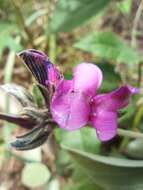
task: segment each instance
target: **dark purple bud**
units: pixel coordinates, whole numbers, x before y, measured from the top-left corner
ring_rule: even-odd
[[[51,132],[51,128],[50,127],[45,125],[46,126],[41,126],[44,124],[42,123],[29,132],[21,136],[18,136],[15,141],[11,143],[11,147],[16,148],[14,149],[23,151],[24,150],[28,150],[36,148],[43,144],[48,138]]]
[[[24,128],[30,129],[34,127],[36,124],[37,123],[35,119],[33,118],[31,118],[27,116],[15,115],[3,113],[0,113],[0,120],[2,120],[16,124]]]
[[[59,81],[61,78],[61,76],[59,72],[55,66],[56,65],[53,65],[47,56],[42,52],[36,50],[30,49],[29,50],[25,50],[19,53],[18,55],[22,58],[24,62],[30,70],[38,82],[39,83],[47,87],[51,88],[51,84],[52,85],[56,86]]]

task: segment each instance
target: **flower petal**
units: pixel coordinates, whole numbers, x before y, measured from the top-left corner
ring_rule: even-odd
[[[22,58],[24,62],[28,67],[29,69],[32,73],[36,79],[39,83],[45,86],[50,85],[55,85],[55,87],[60,80],[61,80],[61,76],[59,72],[55,66],[55,65],[52,64],[49,59],[44,53],[33,49],[28,49],[30,50],[25,50],[19,53],[18,55]]]
[[[115,136],[116,135],[117,125],[117,110],[123,108],[128,105],[130,98],[132,94],[137,93],[137,89],[127,85],[126,85],[110,93],[95,96],[91,104],[91,111],[92,109],[91,116],[91,122],[96,129],[97,130],[97,134],[100,140],[105,141],[109,140]]]
[[[93,101],[94,108],[95,107],[96,107],[100,106],[100,110],[102,107],[102,109],[110,111],[117,111],[119,109],[123,108],[129,104],[130,98],[133,94],[138,92],[138,90],[137,89],[127,85],[123,86],[116,90],[110,93],[105,94],[96,96],[95,97]]]
[[[82,63],[77,66],[74,72],[74,90],[86,93],[86,94],[91,96],[95,95],[96,91],[99,87],[101,85],[102,79],[102,73],[100,69],[95,65],[90,63]]]
[[[87,122],[89,118],[90,107],[88,102],[87,102],[86,98],[82,93],[78,92],[73,92],[71,87],[72,85],[72,81],[63,81],[58,87],[57,91],[54,96],[52,100],[51,107],[51,112],[54,120],[58,123],[60,127],[71,131],[71,130],[75,130],[84,126]]]
[[[102,110],[98,111],[94,114],[96,114],[92,119],[92,123],[93,125],[96,129],[97,134],[98,138],[102,141],[107,141],[113,138],[117,133],[117,113],[115,112],[108,111]]]

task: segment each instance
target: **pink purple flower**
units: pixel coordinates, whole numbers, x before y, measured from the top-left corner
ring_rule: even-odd
[[[75,69],[73,73],[73,79],[69,80],[64,79],[56,67],[51,63],[49,59],[44,53],[34,50],[27,50],[20,54],[29,68],[32,72],[39,83],[45,86],[49,89],[54,88],[51,98],[50,103],[50,109],[52,116],[53,120],[58,124],[60,128],[71,131],[76,130],[89,124],[95,128],[97,133],[98,138],[102,141],[106,141],[112,139],[116,135],[117,131],[117,120],[118,110],[124,108],[129,104],[130,98],[134,93],[137,93],[137,89],[132,87],[128,85],[125,85],[114,91],[109,93],[103,94],[98,94],[97,91],[101,85],[103,76],[102,77],[102,72],[99,67],[94,64],[90,63],[82,63],[78,65]]]
[[[70,131],[78,129],[88,124],[90,124],[96,129],[98,138],[103,141],[109,140],[115,136],[117,132],[117,111],[122,108],[128,105],[130,98],[132,94],[136,93],[136,89],[128,85],[123,86],[120,88],[110,93],[97,95],[97,90],[100,86],[102,81],[102,73],[100,69],[95,65],[91,63],[83,63],[78,65],[75,70],[73,74],[73,79],[70,81],[62,80],[60,84],[57,86],[57,90],[53,96],[51,103],[51,110],[53,118],[59,125],[60,127]]]

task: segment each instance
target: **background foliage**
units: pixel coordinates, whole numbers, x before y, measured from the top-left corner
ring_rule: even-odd
[[[97,140],[95,129],[89,128],[84,128],[78,131],[72,132],[66,132],[61,129],[55,129],[54,134],[44,145],[36,149],[25,152],[18,152],[9,148],[9,142],[14,136],[24,132],[23,130],[9,123],[0,123],[0,158],[0,190],[26,190],[30,189],[41,190],[116,190],[142,190],[143,188],[143,147],[143,120],[142,75],[143,26],[142,21],[143,17],[142,10],[142,5],[143,1],[139,0],[134,1],[132,0],[74,0],[70,1],[64,0],[31,0],[27,1],[21,0],[0,0],[0,83],[16,83],[26,87],[29,91],[33,91],[36,100],[42,105],[41,97],[35,86],[33,88],[33,81],[32,77],[15,54],[22,50],[32,48],[43,51],[49,56],[53,63],[57,64],[63,72],[66,78],[70,80],[73,67],[81,62],[89,62],[96,63],[102,69],[104,76],[104,80],[101,88],[101,92],[108,92],[120,86],[121,84],[128,83],[140,88],[140,94],[133,99],[130,105],[120,113],[119,125],[121,129],[118,132],[118,136],[106,143],[102,143]],[[12,99],[6,96],[1,91],[0,96],[0,111],[4,111],[8,113],[15,113],[20,111],[20,106]]]

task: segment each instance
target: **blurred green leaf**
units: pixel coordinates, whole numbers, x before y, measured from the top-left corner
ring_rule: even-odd
[[[86,176],[88,175],[85,175],[81,169],[81,168],[78,164],[74,162],[72,165],[73,169],[73,172],[71,177],[71,181],[69,181],[68,185],[67,183],[63,190],[104,190],[102,189],[98,186],[90,179]]]
[[[75,183],[71,185],[69,185],[65,188],[63,189],[66,190],[102,190],[102,189],[98,187],[95,183],[91,181],[86,178],[86,179],[83,180],[78,182],[79,183]]]
[[[60,129],[59,128],[55,130],[56,139],[60,145],[62,143],[68,144],[74,147],[74,146],[78,146],[79,149],[82,150],[89,152],[95,153],[99,153],[101,146],[101,142],[97,139],[96,134],[96,132],[94,128],[92,128],[86,127],[79,130],[70,132]],[[59,152],[58,157],[57,163],[59,172],[60,174],[63,169],[63,167],[70,163],[70,158],[66,151],[63,150]],[[61,168],[62,166],[62,169]]]
[[[120,11],[124,14],[129,14],[131,12],[132,4],[132,0],[124,0],[122,1],[117,3],[117,5]]]
[[[112,32],[95,32],[85,37],[75,44],[74,47],[93,54],[102,58],[104,58],[110,61],[115,61],[121,63],[125,63],[132,64],[139,63],[140,59],[140,58],[137,52],[126,44],[125,42]]]
[[[74,164],[72,179],[73,183],[70,185],[69,183],[69,186],[65,189],[63,190],[88,190],[86,189],[91,190],[103,190],[100,187],[95,184],[95,182],[94,182],[89,178],[88,178],[86,174],[82,173],[84,172],[82,171],[80,166],[74,162],[73,166]]]
[[[0,22],[0,58],[2,54],[2,53],[5,48],[9,48],[9,49],[14,51],[16,52],[22,49],[21,45],[18,42],[17,44],[17,40],[11,35],[16,34],[17,31],[18,33],[18,29],[17,29],[16,25],[14,25],[10,23],[6,23],[2,22],[1,24]]]
[[[44,184],[48,181],[50,177],[50,173],[48,169],[44,164],[40,163],[28,163],[24,168],[22,172],[22,183],[28,187],[33,188],[40,186]]]
[[[104,79],[100,89],[102,91],[105,93],[106,91],[108,92],[115,89],[115,88],[119,87],[120,82],[121,84],[121,79],[119,74],[115,72],[115,68],[114,65],[113,65],[106,63],[100,63],[98,66],[100,67],[103,73]]]
[[[95,153],[99,153],[100,149],[101,143],[97,138],[96,134],[96,130],[93,128],[86,127],[79,130],[70,132],[70,133],[61,129],[56,130],[56,137],[60,144],[62,141],[62,143],[71,145],[72,147],[77,146],[78,146],[79,149],[89,152]]]
[[[9,33],[13,32],[14,28],[16,33],[17,29],[16,25],[9,22],[1,22],[0,25],[0,33],[3,33],[5,30],[8,34]]]
[[[143,188],[143,161],[132,160],[117,158],[110,157],[98,155],[96,154],[88,153],[77,148],[73,148],[73,146],[65,145],[67,144],[62,144],[62,147],[69,152],[72,157],[79,165],[84,173],[98,185],[102,187],[107,190],[136,190],[142,190]]]
[[[119,117],[118,122],[121,124],[119,125],[123,125],[124,124],[129,126],[132,125],[133,120],[135,113],[136,115],[137,109],[136,102],[133,98],[129,105],[125,108],[121,110],[120,111],[120,119]]]
[[[74,0],[70,1],[64,0],[59,0],[57,3],[57,5],[53,16],[51,21],[49,25],[49,30],[53,32],[65,32],[70,31],[75,28],[78,27],[86,21],[95,15],[97,15],[103,8],[109,4],[110,0],[102,0],[98,1],[88,0]]]
[[[26,24],[27,26],[31,26],[38,18],[43,16],[43,15],[47,14],[47,10],[45,9],[40,10],[42,9],[38,10],[37,10],[26,19]]]

